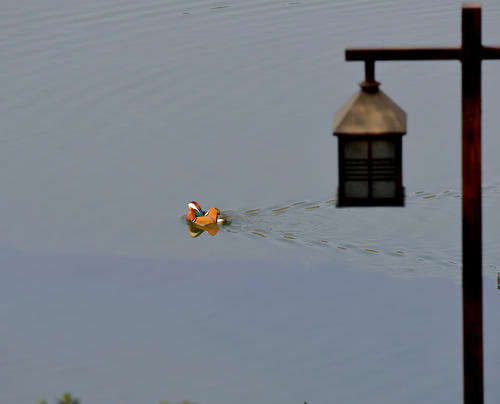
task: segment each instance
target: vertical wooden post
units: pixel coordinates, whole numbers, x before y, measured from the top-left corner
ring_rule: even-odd
[[[483,404],[483,398],[482,290],[482,260],[481,165],[481,65],[482,55],[481,32],[481,5],[471,4],[462,6],[462,54],[461,58],[462,66],[462,192],[463,196],[462,213],[462,240],[463,262],[462,284],[463,298],[463,350],[464,404]]]

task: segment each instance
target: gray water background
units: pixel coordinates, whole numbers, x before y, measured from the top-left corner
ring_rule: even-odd
[[[334,203],[337,181],[336,139],[331,136],[333,112],[346,101],[363,78],[363,64],[343,61],[345,46],[456,45],[460,43],[460,5],[459,1],[234,1],[81,1],[3,1],[0,19],[0,117],[0,241],[2,257],[2,342],[0,346],[0,403],[32,402],[70,388],[87,402],[153,402],[157,400],[191,398],[201,403],[266,401],[271,403],[340,401],[409,402],[458,402],[461,394],[460,299],[460,66],[458,62],[380,62],[375,74],[385,92],[408,112],[408,135],[404,137],[404,182],[408,195],[405,209],[335,209]],[[498,300],[493,281],[499,268],[500,187],[498,117],[500,86],[500,62],[483,62],[484,242],[486,399],[498,402],[500,369]],[[234,221],[212,238],[206,233],[192,240],[181,217],[189,199],[230,211]],[[483,44],[500,44],[500,3],[483,1]]]

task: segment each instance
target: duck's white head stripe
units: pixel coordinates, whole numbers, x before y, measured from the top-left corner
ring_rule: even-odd
[[[193,209],[201,215],[203,213],[201,207],[198,202],[194,201],[192,201],[188,203],[188,209]]]

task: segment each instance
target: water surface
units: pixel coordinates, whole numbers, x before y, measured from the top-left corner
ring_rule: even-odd
[[[408,132],[403,142],[406,207],[401,209],[336,209],[337,163],[336,139],[331,136],[333,113],[354,93],[363,77],[363,64],[344,62],[345,46],[459,45],[461,1],[441,1],[230,1],[122,0],[73,2],[16,0],[4,2],[0,22],[0,116],[0,232],[1,288],[0,401],[16,404],[52,398],[68,388],[87,402],[135,403],[188,398],[204,403],[267,401],[273,403],[310,402],[384,402],[461,401],[460,359],[460,66],[458,62],[407,62],[377,63],[376,76],[385,92],[408,112]],[[498,121],[500,62],[483,62],[484,239],[486,402],[497,403],[500,392],[494,376],[500,372],[497,313],[500,306],[493,282],[499,269],[500,181]],[[181,217],[189,200],[230,212],[234,220],[214,237],[205,233],[192,240]],[[500,44],[500,4],[487,0],[483,4],[483,43]]]

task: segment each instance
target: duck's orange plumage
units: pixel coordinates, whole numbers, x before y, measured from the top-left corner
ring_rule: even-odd
[[[205,226],[218,223],[217,221],[220,211],[216,208],[211,207],[205,214],[198,203],[193,201],[188,204],[188,212],[186,215],[186,219],[200,226]]]
[[[192,222],[196,221],[196,215],[194,211],[189,210],[187,214],[186,215],[186,219]]]

